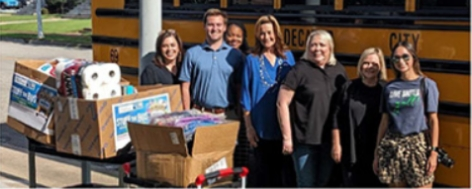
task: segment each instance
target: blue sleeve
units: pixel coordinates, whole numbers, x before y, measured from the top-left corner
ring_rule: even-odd
[[[191,79],[191,74],[193,67],[194,66],[192,61],[191,60],[191,51],[187,51],[185,55],[183,60],[181,69],[179,77],[179,80],[183,82],[189,82]]]
[[[250,83],[252,79],[252,67],[251,69],[252,63],[253,63],[251,58],[249,57],[252,55],[248,55],[244,64],[243,65],[241,83],[241,105],[244,111],[250,111],[252,106],[251,105],[251,83]]]
[[[287,61],[291,66],[294,66],[296,62],[292,52],[290,51],[286,51],[285,55],[286,53],[286,57]]]
[[[427,78],[426,81],[425,85],[427,104],[427,109],[426,111],[430,113],[433,112],[438,112],[439,93],[438,91],[437,84],[432,80]]]

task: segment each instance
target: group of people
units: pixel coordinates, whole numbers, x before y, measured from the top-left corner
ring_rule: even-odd
[[[412,45],[406,42],[399,42],[393,49],[390,60],[395,76],[392,81],[387,82],[386,61],[380,48],[368,48],[361,55],[357,66],[358,78],[349,81],[344,66],[335,58],[333,37],[324,30],[313,31],[308,37],[304,54],[296,58],[284,43],[280,27],[276,18],[270,15],[260,16],[255,25],[255,45],[251,50],[246,40],[247,36],[243,23],[229,22],[226,13],[218,9],[210,9],[202,16],[206,37],[202,44],[191,47],[184,53],[182,41],[174,30],[163,30],[157,38],[155,62],[144,69],[140,80],[142,85],[161,84],[180,84],[184,109],[197,109],[203,112],[226,115],[228,119],[241,120],[240,134],[235,157],[241,157],[241,153],[250,151],[254,161],[250,167],[251,175],[256,178],[252,187],[326,187],[332,177],[338,177],[344,187],[381,187],[387,185],[393,187],[432,187],[437,161],[437,150],[439,130],[437,114],[439,93],[435,82],[422,74],[416,52]],[[249,155],[244,159],[235,160],[235,166],[249,166]],[[334,174],[335,163],[342,168],[339,174]]]

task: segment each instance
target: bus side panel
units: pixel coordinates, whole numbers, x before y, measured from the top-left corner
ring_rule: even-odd
[[[130,39],[139,39],[139,20],[135,18],[124,18],[102,17],[96,17],[92,23],[93,31],[93,35],[98,36],[114,37]]]
[[[470,148],[459,147],[446,145],[440,146],[447,152],[450,157],[454,159],[455,163],[454,167],[452,169],[448,168],[443,165],[438,164],[437,169],[435,173],[435,183],[443,185],[459,187],[463,187],[470,188]]]
[[[99,61],[113,62],[117,63],[121,66],[138,69],[139,67],[139,52],[138,48],[129,47],[121,46],[115,46],[104,44],[95,43],[93,44],[94,60]],[[113,52],[117,52],[114,55]],[[113,56],[117,56],[114,59]]]

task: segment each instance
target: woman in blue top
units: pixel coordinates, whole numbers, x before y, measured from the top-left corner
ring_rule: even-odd
[[[275,17],[268,15],[259,18],[255,25],[255,34],[256,42],[254,52],[247,56],[245,65],[242,72],[242,90],[241,105],[242,105],[247,136],[251,146],[254,150],[256,170],[252,172],[256,174],[256,187],[292,187],[296,186],[293,163],[290,157],[282,155],[282,138],[276,112],[276,102],[278,95],[280,83],[284,78],[287,73],[295,63],[293,55],[283,43],[281,31],[279,24]]]
[[[385,86],[382,96],[383,99],[381,105],[383,114],[378,133],[377,140],[377,147],[374,156],[373,169],[378,176],[380,181],[392,187],[406,187],[431,188],[434,180],[434,174],[437,164],[437,151],[439,131],[439,124],[437,114],[438,109],[439,93],[436,83],[422,74],[420,67],[419,59],[413,46],[407,42],[400,42],[393,48],[391,61],[396,78]]]

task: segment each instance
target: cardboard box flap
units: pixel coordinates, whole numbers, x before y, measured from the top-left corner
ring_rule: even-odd
[[[55,86],[56,84],[55,78],[44,73],[36,69],[48,62],[41,60],[17,60],[15,66],[15,72],[22,75],[30,78],[38,82],[51,86]]]
[[[133,145],[137,151],[143,151],[161,153],[174,153],[179,154],[185,157],[189,155],[187,151],[187,146],[183,134],[182,128],[168,127],[159,126],[155,125],[146,125],[135,123],[128,122],[128,128],[130,137]]]
[[[229,121],[222,124],[216,126],[212,126],[198,127],[195,133],[192,155],[207,153],[218,151],[226,151],[235,147],[239,128],[239,122],[235,121]]]

